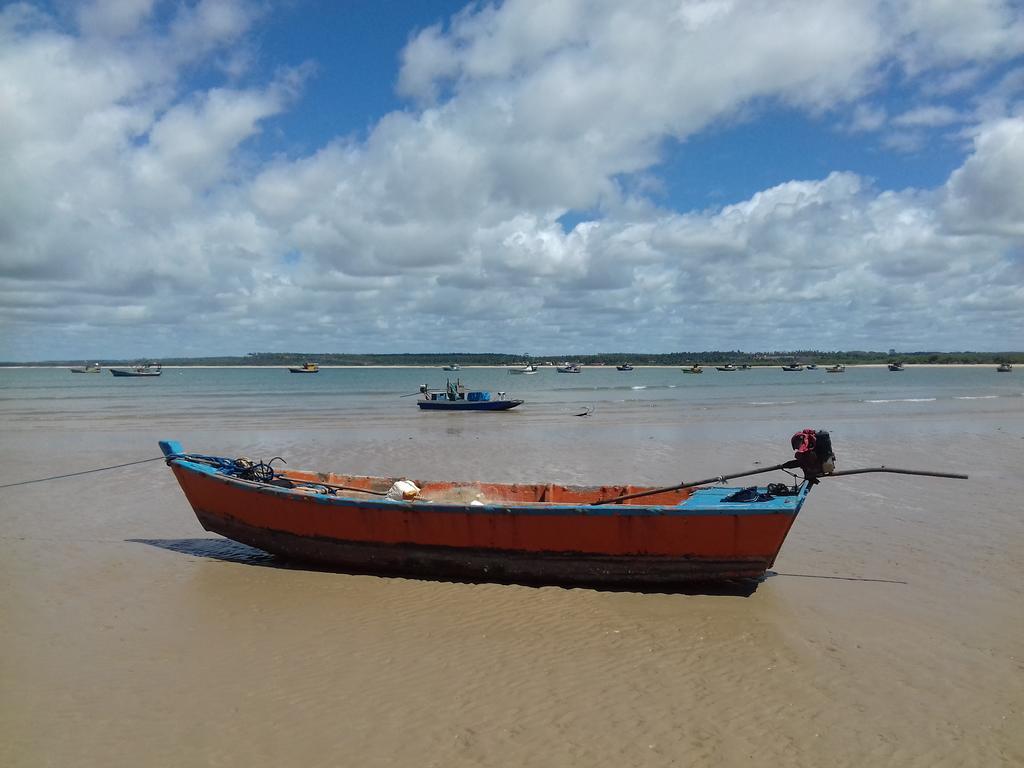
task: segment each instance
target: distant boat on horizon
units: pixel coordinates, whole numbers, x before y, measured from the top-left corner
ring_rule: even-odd
[[[70,368],[70,372],[75,373],[101,373],[101,366],[97,363],[85,363],[83,366]]]
[[[294,373],[319,373],[319,365],[314,362],[304,362],[301,366],[288,368],[289,372]]]
[[[536,365],[531,363],[521,367],[507,369],[509,374],[523,374],[527,375],[536,374],[539,370]]]
[[[615,367],[619,371],[627,372],[635,370],[633,365],[626,363],[622,364]]]
[[[1012,372],[1012,364],[1006,362],[999,364],[996,370],[998,372]]]
[[[901,361],[892,361],[894,362],[889,362],[887,367],[890,372],[900,372],[904,371],[904,363]]]
[[[162,371],[162,366],[158,363],[146,363],[137,365],[127,369],[117,368],[111,368],[110,373],[116,377],[156,377],[161,375]]]
[[[804,371],[804,365],[793,363],[795,364],[791,364],[783,365],[782,368],[783,371],[791,372],[796,371]]]

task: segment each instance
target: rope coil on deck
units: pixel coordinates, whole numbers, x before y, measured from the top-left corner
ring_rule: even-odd
[[[273,469],[273,461],[280,461],[286,465],[287,461],[278,455],[266,462],[262,460],[255,462],[245,457],[235,459],[199,454],[173,454],[166,457],[166,462],[169,466],[173,461],[178,459],[200,464],[211,466],[224,474],[246,480],[269,484],[279,482],[285,478]]]

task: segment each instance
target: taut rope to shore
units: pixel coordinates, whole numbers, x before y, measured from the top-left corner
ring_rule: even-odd
[[[115,469],[161,460],[165,460],[163,456],[152,458],[115,465],[48,477],[30,480],[21,481],[0,485],[0,489],[66,478]]]

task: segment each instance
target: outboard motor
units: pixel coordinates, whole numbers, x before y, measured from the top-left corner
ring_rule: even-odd
[[[806,429],[793,435],[791,444],[795,452],[795,460],[798,466],[803,470],[805,479],[811,484],[815,484],[818,476],[830,474],[835,470],[835,458],[829,433],[823,430]]]

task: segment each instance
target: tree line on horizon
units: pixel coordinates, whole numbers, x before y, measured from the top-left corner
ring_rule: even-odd
[[[1024,365],[1024,352],[942,352],[926,351],[890,353],[875,351],[837,351],[803,350],[763,352],[717,351],[649,353],[618,352],[591,354],[534,355],[499,353],[324,353],[258,352],[240,356],[186,357],[163,358],[158,361],[165,365],[292,366],[307,361],[325,365],[363,366],[386,365],[392,366],[413,365],[443,366],[449,364],[488,366],[513,366],[528,363],[542,364],[569,361],[584,365],[691,365],[697,363],[704,365],[729,363],[755,365],[775,365],[792,362],[826,364],[880,364],[896,360],[909,364],[996,364],[1006,362]],[[51,360],[32,362],[0,362],[0,366],[42,365],[65,366],[81,365],[82,360]],[[89,359],[102,365],[129,365],[140,361],[136,359]]]

